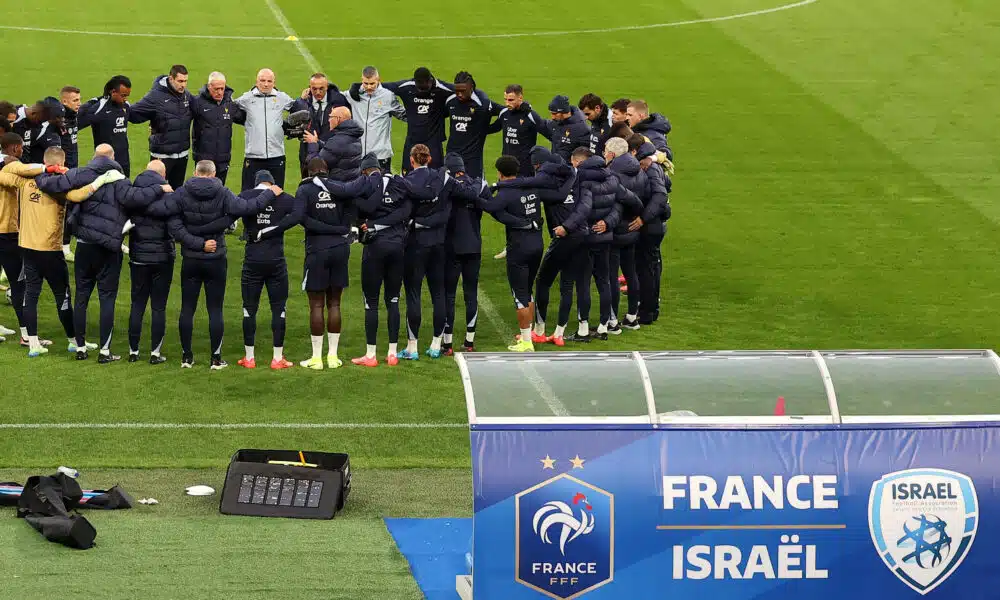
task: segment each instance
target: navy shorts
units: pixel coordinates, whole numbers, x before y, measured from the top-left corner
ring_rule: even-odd
[[[302,290],[309,292],[321,292],[332,288],[343,289],[348,287],[349,281],[350,244],[344,244],[313,253],[306,254]]]

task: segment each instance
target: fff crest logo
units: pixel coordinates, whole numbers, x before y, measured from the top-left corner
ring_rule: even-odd
[[[978,499],[973,481],[966,475],[948,470],[925,468],[905,470],[887,474],[873,484],[869,500],[869,525],[874,544],[884,563],[902,582],[921,595],[927,595],[955,572],[971,548],[978,526]]]
[[[564,473],[518,493],[515,498],[516,541],[515,552],[515,577],[517,582],[558,600],[571,600],[613,581],[614,563],[614,497],[611,493]]]

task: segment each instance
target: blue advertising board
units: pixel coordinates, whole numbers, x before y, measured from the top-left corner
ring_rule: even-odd
[[[536,598],[574,599],[644,598],[866,600],[927,597],[994,600],[1000,596],[1000,437],[1000,424],[950,427],[907,427],[877,430],[845,427],[743,430],[476,427],[472,432],[474,502],[473,595],[476,600]]]

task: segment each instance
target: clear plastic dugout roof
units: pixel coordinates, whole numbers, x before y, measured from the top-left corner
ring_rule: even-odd
[[[931,350],[927,351],[811,351],[613,352],[475,353],[457,355],[463,378],[470,424],[566,424],[613,423],[626,424],[717,423],[721,424],[874,422],[928,420],[1000,420],[1000,357],[992,350]]]

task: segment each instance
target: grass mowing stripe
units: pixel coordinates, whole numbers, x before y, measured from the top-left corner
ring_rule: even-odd
[[[315,72],[321,71],[321,67],[316,59],[304,44],[298,37],[283,12],[274,0],[266,0],[266,3],[288,37],[286,39],[292,41],[310,68]]]

